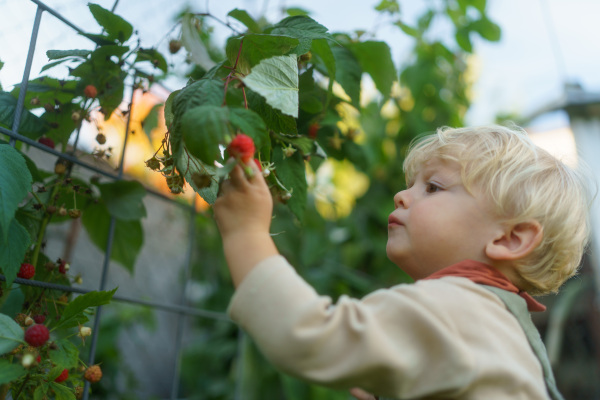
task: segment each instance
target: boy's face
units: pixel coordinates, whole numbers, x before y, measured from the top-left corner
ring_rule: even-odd
[[[485,253],[486,244],[497,236],[502,229],[499,219],[494,216],[483,196],[474,188],[474,196],[468,192],[462,182],[460,174],[460,165],[456,162],[436,158],[426,161],[414,178],[414,182],[409,182],[409,188],[396,194],[394,198],[395,209],[389,217],[387,250],[388,257],[414,279],[420,279],[452,264],[468,259],[490,263]]]

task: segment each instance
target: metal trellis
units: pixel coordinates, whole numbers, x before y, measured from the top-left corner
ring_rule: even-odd
[[[123,179],[123,168],[129,128],[131,113],[128,114],[122,150],[116,174],[105,171],[77,158],[75,154],[80,133],[78,129],[71,151],[67,153],[57,151],[20,134],[19,130],[32,63],[43,13],[47,12],[79,33],[85,32],[40,0],[29,0],[37,5],[35,17],[15,114],[11,130],[0,127],[0,133],[8,135],[10,145],[15,146],[18,141],[52,155],[66,160],[87,170],[116,181]],[[172,383],[170,395],[170,400],[178,398],[178,392],[180,373],[180,364],[185,317],[190,316],[225,321],[231,320],[223,313],[197,309],[185,305],[185,290],[182,289],[179,304],[168,304],[114,295],[113,301],[124,302],[178,314],[174,338],[175,344],[175,356],[172,363]],[[195,237],[195,204],[184,204],[174,200],[155,190],[147,189],[149,194],[170,202],[178,207],[182,207],[189,212],[189,225],[187,251],[186,250],[184,273],[185,277],[184,284],[190,280],[192,255]],[[111,217],[106,247],[98,290],[105,290],[110,262],[110,258],[115,231],[115,218]],[[16,278],[15,283],[82,294],[90,292],[84,289],[38,281]],[[90,365],[94,364],[99,330],[93,328],[88,363]],[[101,326],[102,308],[98,307],[95,315],[94,328]],[[89,395],[89,382],[86,381],[83,398],[87,400]],[[115,0],[113,11],[117,5],[119,0]],[[133,104],[133,91],[129,104]],[[4,276],[0,276],[0,280],[4,280]],[[70,174],[70,168],[67,173]]]

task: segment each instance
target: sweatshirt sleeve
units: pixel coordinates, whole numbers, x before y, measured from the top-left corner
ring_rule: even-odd
[[[230,303],[228,313],[253,339],[267,358],[282,371],[305,380],[339,389],[359,387],[382,396],[418,396],[423,388],[450,395],[455,394],[467,386],[473,377],[474,363],[468,344],[457,334],[454,322],[417,284],[401,285],[391,289],[377,291],[360,300],[341,296],[335,305],[330,297],[318,295],[312,287],[303,280],[282,256],[273,256],[259,263],[239,286]]]

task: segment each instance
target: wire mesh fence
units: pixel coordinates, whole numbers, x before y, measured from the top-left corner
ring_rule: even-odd
[[[33,25],[14,118],[11,129],[0,127],[0,133],[9,137],[9,144],[14,147],[20,142],[40,151],[46,156],[67,160],[69,167],[65,176],[70,176],[73,166],[113,181],[118,181],[124,178],[124,165],[129,136],[129,128],[132,113],[128,113],[123,141],[116,172],[107,171],[77,156],[78,145],[81,133],[81,125],[73,134],[70,148],[59,151],[44,145],[24,135],[19,132],[28,85],[31,77],[32,62],[36,53],[36,46],[43,16],[46,14],[80,34],[84,32],[73,22],[65,18],[58,12],[39,0],[29,0],[36,5],[35,17]],[[155,301],[115,294],[111,299],[116,302],[128,303],[139,307],[149,307],[154,310],[175,314],[176,320],[172,340],[175,349],[173,359],[165,363],[170,363],[171,382],[170,399],[179,399],[180,368],[186,317],[205,318],[217,321],[231,321],[224,313],[198,309],[186,305],[186,285],[190,280],[195,237],[195,225],[196,203],[188,204],[176,201],[154,189],[146,188],[148,195],[164,200],[183,210],[188,216],[188,223],[182,279],[180,288],[174,288],[174,292],[179,293],[178,303]],[[108,287],[108,276],[111,265],[111,258],[115,237],[115,217],[110,218],[106,249],[104,253],[100,275],[96,290],[113,289]],[[90,293],[92,290],[34,280],[16,278],[14,282],[20,285],[26,285],[80,294]],[[102,306],[99,306],[95,313],[87,363],[91,365],[95,363],[102,316]],[[128,107],[132,107],[134,100],[133,84],[129,84],[131,95]],[[84,399],[88,399],[90,382],[85,381]],[[240,388],[236,388],[236,398],[241,398]],[[240,331],[240,344],[244,340]],[[113,11],[119,1],[115,0]],[[1,275],[0,280],[6,280]]]

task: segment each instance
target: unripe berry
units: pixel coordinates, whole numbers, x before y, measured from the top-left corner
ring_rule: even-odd
[[[106,142],[106,136],[102,133],[98,133],[96,137],[96,141],[101,145],[105,144]]]
[[[84,375],[84,379],[85,379],[91,383],[96,383],[100,381],[102,377],[102,371],[99,365],[93,365],[89,367],[85,371]]]
[[[176,54],[180,49],[182,45],[181,41],[174,39],[169,42],[169,50],[171,54]]]
[[[22,366],[25,368],[29,368],[35,361],[35,357],[33,354],[29,353],[28,353],[24,355],[21,361]]]
[[[84,89],[84,95],[89,98],[95,98],[97,95],[97,88],[93,85],[87,85]]]

